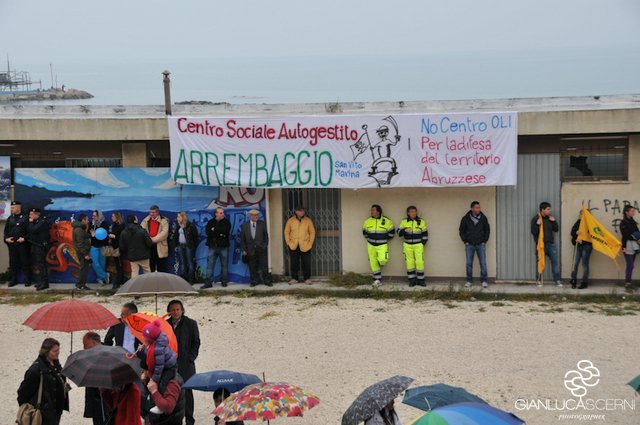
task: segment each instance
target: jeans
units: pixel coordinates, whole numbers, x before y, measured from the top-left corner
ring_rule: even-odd
[[[635,251],[633,254],[629,255],[625,253],[624,255],[626,262],[625,278],[625,282],[631,282],[632,273],[633,271],[635,258],[637,254]]]
[[[480,266],[481,278],[481,282],[487,282],[488,277],[486,261],[486,245],[484,244],[475,245],[469,244],[465,244],[466,258],[466,275],[467,281],[472,283],[473,279],[473,268],[474,254],[477,254],[478,259]]]
[[[98,280],[105,280],[107,275],[106,270],[106,257],[103,256],[99,247],[92,246],[90,251],[90,255],[92,262],[93,268]]]
[[[176,248],[176,252],[178,260],[178,275],[182,277],[190,283],[193,283],[194,277],[194,258],[193,251],[188,245],[184,244],[179,244]]]
[[[592,245],[587,245],[582,243],[576,245],[576,255],[574,267],[571,274],[571,279],[573,280],[577,279],[577,275],[579,266],[582,259],[583,273],[582,283],[588,283],[589,271],[589,262],[590,256],[592,252]]]
[[[546,257],[548,257],[551,261],[552,272],[554,281],[557,282],[561,280],[559,268],[558,258],[557,247],[554,243],[545,243],[544,251]],[[536,281],[540,281],[540,276],[537,270],[538,252],[536,247]]]
[[[291,275],[292,279],[299,280],[300,265],[302,265],[302,273],[303,277],[302,281],[306,281],[310,278],[311,262],[310,251],[302,252],[299,247],[295,250],[289,250],[290,254],[291,268]]]
[[[215,277],[214,275],[216,262],[219,257],[220,260],[221,270],[220,281],[224,283],[228,283],[228,257],[229,247],[208,247],[207,268],[207,283],[213,283]]]

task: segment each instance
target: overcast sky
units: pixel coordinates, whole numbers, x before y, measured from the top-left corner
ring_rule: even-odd
[[[375,55],[392,53],[418,55],[441,52],[533,50],[561,48],[593,48],[627,46],[636,51],[640,45],[640,0],[463,0],[453,1],[401,0],[325,0],[321,1],[275,0],[198,1],[194,0],[113,0],[100,2],[83,0],[0,0],[0,54],[9,54],[12,61],[27,63],[99,58],[110,59],[194,59],[202,57],[353,54]]]

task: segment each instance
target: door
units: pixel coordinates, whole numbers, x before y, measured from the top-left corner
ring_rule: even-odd
[[[340,232],[341,218],[340,193],[340,189],[283,189],[283,224],[294,214],[294,210],[297,205],[303,205],[307,210],[307,215],[313,220],[316,231],[316,238],[311,255],[311,276],[325,276],[341,272],[341,253]],[[288,248],[284,243],[284,249],[285,269],[288,275],[290,270]]]
[[[537,212],[540,202],[547,201],[552,204],[552,215],[557,218],[561,217],[560,210],[561,187],[560,174],[560,154],[518,154],[518,173],[517,186],[501,186],[497,188],[497,227],[496,231],[497,251],[497,279],[510,281],[535,280],[536,261],[535,256],[535,246],[530,231],[530,221]],[[561,261],[560,236],[564,225],[560,222],[560,230],[555,236],[555,242],[558,248],[558,261]],[[544,276],[545,281],[552,282],[551,266],[547,258]]]

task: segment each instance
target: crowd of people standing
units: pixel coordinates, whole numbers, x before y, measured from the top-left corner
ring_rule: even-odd
[[[196,282],[196,253],[200,239],[197,225],[189,220],[186,212],[179,212],[174,223],[161,214],[158,205],[152,205],[147,216],[139,223],[136,215],[123,216],[113,211],[109,225],[101,211],[92,211],[91,218],[81,213],[72,224],[72,237],[79,268],[77,289],[85,289],[90,268],[94,270],[99,285],[112,284],[114,290],[123,284],[130,264],[130,276],[157,271],[167,272],[170,249],[176,252],[177,273],[190,283]],[[417,207],[409,206],[398,227],[383,213],[381,205],[373,204],[362,228],[375,287],[382,286],[382,270],[389,260],[389,242],[396,236],[402,239],[402,249],[409,286],[426,286],[425,279],[424,247],[430,238],[426,220],[419,216]],[[26,287],[36,282],[36,290],[48,289],[46,255],[49,243],[49,225],[39,208],[31,208],[28,215],[23,214],[21,202],[12,202],[10,216],[4,229],[4,239],[9,249],[11,276],[10,287],[17,284],[18,271],[22,271]],[[239,239],[243,262],[248,266],[251,287],[261,284],[273,286],[268,264],[270,238],[266,222],[260,219],[260,210],[253,209],[247,212],[249,217],[239,228]],[[473,201],[459,223],[459,237],[464,245],[466,261],[466,287],[473,287],[473,264],[477,256],[480,270],[480,283],[483,288],[488,288],[486,249],[491,233],[490,224],[478,201]],[[314,223],[300,204],[285,224],[283,239],[289,254],[291,283],[306,282],[311,278],[311,255],[316,236]],[[224,288],[229,284],[230,235],[232,228],[223,208],[218,207],[206,224],[203,236],[208,250],[203,288],[209,288],[218,283]],[[530,231],[535,244],[543,233],[544,254],[549,260],[554,283],[562,287],[555,233],[560,229],[548,202],[542,202],[537,213],[530,221]],[[634,217],[636,209],[628,204],[624,209],[620,227],[623,251],[626,263],[625,285],[630,287],[635,258],[640,251],[640,231]],[[571,288],[586,289],[589,282],[589,264],[592,248],[591,243],[580,240],[580,217],[571,229],[571,241],[576,246],[574,263],[571,273]],[[114,277],[107,272],[107,261],[115,266]],[[580,265],[583,269],[582,281],[578,287],[577,279]],[[537,286],[542,286],[542,279],[536,269]],[[218,262],[220,272],[216,277]]]

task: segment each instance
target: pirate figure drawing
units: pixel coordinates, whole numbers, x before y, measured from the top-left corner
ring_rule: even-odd
[[[369,137],[367,124],[362,126],[364,132],[357,142],[350,147],[354,156],[354,160],[361,154],[368,150],[371,152],[373,161],[368,175],[374,179],[379,187],[390,185],[393,177],[398,174],[396,161],[392,156],[392,148],[400,142],[401,138],[396,120],[391,115],[383,119],[386,123],[377,128],[375,132],[375,140],[373,145]],[[396,134],[390,137],[390,130],[387,123],[391,125]]]

